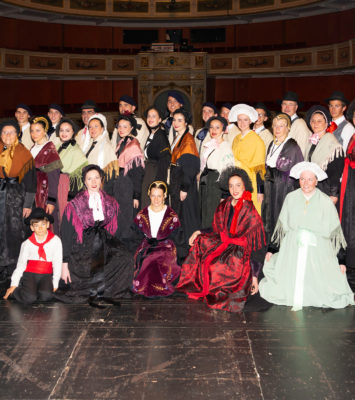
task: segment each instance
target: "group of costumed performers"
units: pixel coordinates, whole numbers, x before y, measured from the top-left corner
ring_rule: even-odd
[[[0,129],[1,134],[0,149],[0,295],[2,297],[9,286],[11,275],[16,265],[22,241],[26,238],[26,227],[24,223],[24,218],[28,217],[35,197],[37,184],[36,171],[33,158],[30,152],[18,139],[20,128],[17,122],[10,120],[2,122]]]

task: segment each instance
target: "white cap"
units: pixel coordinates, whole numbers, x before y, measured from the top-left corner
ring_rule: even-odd
[[[290,172],[290,176],[294,178],[299,179],[302,172],[307,171],[311,171],[317,177],[318,181],[326,180],[328,176],[325,171],[322,170],[316,163],[303,161],[297,164],[291,168]]]
[[[252,123],[256,122],[258,118],[258,114],[256,110],[252,107],[246,104],[237,104],[231,108],[228,118],[230,122],[237,122],[238,115],[242,114],[247,115],[250,119]]]

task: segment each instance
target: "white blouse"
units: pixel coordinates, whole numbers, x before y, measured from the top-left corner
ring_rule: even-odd
[[[31,149],[30,151],[32,155],[32,156],[35,160],[36,157],[42,149],[48,142],[47,140],[45,143],[41,144],[37,144],[35,143]]]
[[[266,159],[266,165],[272,168],[274,168],[276,167],[276,163],[281,151],[284,146],[284,144],[290,139],[289,135],[281,144],[277,145],[274,142],[272,145]]]
[[[149,206],[148,208],[148,212],[150,225],[152,238],[156,238],[167,208],[167,206],[165,206],[162,210],[158,212],[154,212]]]
[[[89,206],[93,211],[93,215],[94,221],[103,221],[104,219],[101,197],[99,192],[90,192],[89,190]]]

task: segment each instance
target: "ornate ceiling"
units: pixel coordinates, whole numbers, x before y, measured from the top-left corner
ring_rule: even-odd
[[[8,0],[0,2],[0,16],[13,18],[65,24],[109,26],[134,27],[176,27],[191,26],[240,24],[296,18],[347,10],[355,7],[355,0],[218,0],[164,0],[160,1],[150,0]]]

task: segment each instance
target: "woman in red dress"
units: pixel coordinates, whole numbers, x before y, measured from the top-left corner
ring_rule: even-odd
[[[190,238],[191,249],[182,267],[180,279],[176,290],[187,294],[190,299],[204,299],[209,307],[233,312],[237,312],[242,310],[249,294],[254,294],[258,292],[258,283],[257,278],[260,264],[256,260],[257,251],[264,247],[265,239],[262,221],[251,200],[252,184],[246,172],[240,168],[231,167],[222,172],[220,179],[221,188],[229,189],[231,196],[220,203],[215,212],[213,224],[213,232],[206,232],[196,231]]]

